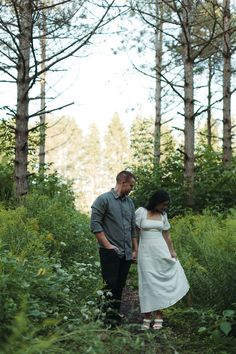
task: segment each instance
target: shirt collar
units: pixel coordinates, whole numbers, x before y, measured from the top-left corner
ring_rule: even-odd
[[[120,197],[114,189],[113,187],[111,190],[111,192],[116,200],[117,199],[119,198],[122,199],[126,199],[126,196]]]

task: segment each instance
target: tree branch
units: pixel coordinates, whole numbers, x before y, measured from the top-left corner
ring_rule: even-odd
[[[33,117],[35,117],[41,115],[42,113],[45,114],[51,113],[55,111],[60,110],[64,108],[74,104],[74,102],[71,102],[71,103],[58,107],[54,109],[48,110],[41,110],[32,114],[28,116],[29,119]]]

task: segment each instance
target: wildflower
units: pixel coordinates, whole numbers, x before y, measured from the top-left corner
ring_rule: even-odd
[[[38,271],[37,276],[44,275],[46,273],[46,269],[44,268],[40,268]]]
[[[53,241],[54,239],[53,235],[50,233],[48,233],[46,237],[46,240],[49,241]]]
[[[94,301],[88,301],[87,304],[90,305],[94,305],[95,304]]]
[[[98,290],[97,293],[98,296],[102,296],[103,295],[103,291],[102,290]]]

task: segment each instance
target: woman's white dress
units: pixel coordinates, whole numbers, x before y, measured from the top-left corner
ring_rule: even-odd
[[[157,310],[166,308],[174,304],[182,298],[189,291],[189,285],[183,269],[179,261],[171,257],[167,244],[162,234],[162,231],[170,229],[170,225],[166,214],[161,215],[162,220],[152,220],[147,218],[147,210],[141,207],[136,210],[136,226],[140,229],[139,238],[138,263],[139,289],[139,294],[141,313],[151,312]]]

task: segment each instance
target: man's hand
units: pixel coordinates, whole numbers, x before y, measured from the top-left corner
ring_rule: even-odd
[[[99,232],[95,234],[98,241],[100,245],[106,249],[117,249],[117,247],[111,244],[106,237],[105,233],[102,231],[103,232]]]
[[[107,249],[119,249],[117,247],[111,244],[107,245],[104,247]]]
[[[111,243],[109,244],[104,245],[104,249],[105,248],[108,250],[113,250],[117,249],[117,247],[113,245]]]

